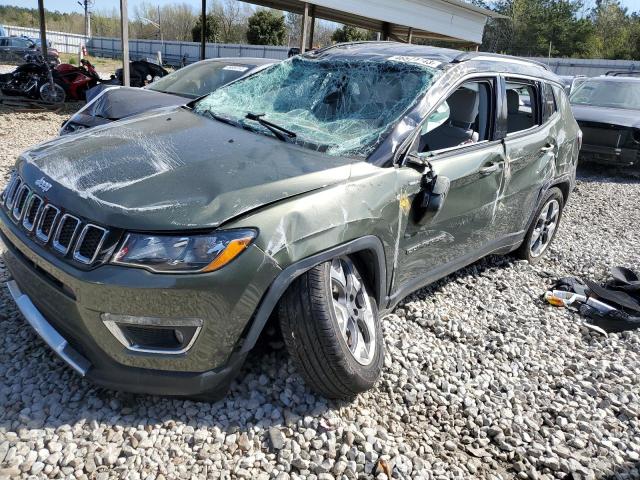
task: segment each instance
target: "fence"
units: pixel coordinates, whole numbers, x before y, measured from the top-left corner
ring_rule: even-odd
[[[200,43],[196,42],[150,40],[140,39],[130,39],[129,44],[130,58],[134,60],[155,57],[159,50],[162,54],[163,62],[172,65],[179,65],[182,59],[186,55],[187,64],[200,60]],[[283,59],[287,58],[288,47],[233,44],[227,44],[207,43],[206,48],[206,58],[234,57],[250,57]],[[90,37],[86,43],[89,54],[95,56],[117,58],[121,56],[121,40],[117,38],[97,37]],[[81,35],[47,31],[47,39],[52,42],[53,47],[64,53],[77,53],[81,45],[85,44],[85,37]],[[8,35],[23,35],[34,38],[39,38],[39,29],[9,26],[5,26]]]
[[[200,59],[200,44],[196,42],[166,41],[137,39],[133,39],[129,41],[130,58],[135,59],[143,59],[156,56],[158,51],[162,52],[163,63],[178,65],[185,54],[188,64]],[[531,58],[535,60],[547,64],[556,73],[560,75],[576,75],[597,76],[613,70],[640,71],[640,61],[558,58]],[[207,43],[206,48],[206,58],[233,57],[253,57],[283,59],[287,57],[288,47]],[[117,58],[121,53],[121,40],[116,38],[92,37],[87,41],[87,48],[90,54],[95,56]],[[77,53],[80,46],[85,43],[85,37],[81,35],[50,31],[46,36],[59,51],[67,53]],[[4,26],[9,35],[25,35],[31,37],[39,37],[39,29],[11,26]]]
[[[618,60],[592,59],[556,58],[548,58],[540,57],[531,59],[548,65],[557,75],[584,75],[590,77],[602,75],[609,71],[615,70],[618,71],[640,71],[640,61]]]

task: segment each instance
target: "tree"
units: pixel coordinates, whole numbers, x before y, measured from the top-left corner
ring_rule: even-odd
[[[282,14],[278,14],[270,10],[259,10],[248,18],[247,39],[250,44],[259,45],[284,45],[287,35],[285,18]]]
[[[340,29],[335,30],[331,38],[334,42],[339,43],[358,41],[364,41],[370,39],[370,33],[366,30],[358,28],[348,25],[343,25]]]
[[[212,43],[216,43],[221,41],[220,36],[220,23],[218,18],[214,15],[210,13],[206,15],[207,23],[207,28],[206,33],[205,42]],[[200,17],[196,22],[191,31],[192,37],[192,41],[197,42],[201,42],[201,37],[202,23]]]

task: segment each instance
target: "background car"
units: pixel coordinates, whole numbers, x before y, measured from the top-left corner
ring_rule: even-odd
[[[575,75],[577,76],[569,75],[558,75],[564,87],[567,94],[570,94],[572,89],[576,86],[582,81],[586,79],[587,77],[583,75]]]
[[[23,63],[25,55],[40,53],[40,49],[34,41],[25,37],[0,37],[0,60],[15,63]],[[47,48],[47,56],[51,62],[60,63],[58,50],[52,48]]]
[[[583,133],[583,143],[580,155],[581,161],[593,162],[611,166],[640,166],[640,78],[613,76],[601,76],[582,80],[578,86],[574,86],[570,99],[574,116],[578,122]]]
[[[62,135],[104,124],[159,107],[182,105],[193,99],[200,97],[238,78],[255,72],[279,61],[278,60],[261,58],[223,58],[200,61],[178,70],[142,88],[122,87],[117,86],[97,87],[104,90],[91,99],[91,90],[88,94],[89,103],[63,124],[60,133]]]

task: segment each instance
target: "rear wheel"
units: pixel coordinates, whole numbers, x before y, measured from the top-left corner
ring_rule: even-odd
[[[310,387],[328,398],[350,398],[373,387],[380,374],[384,358],[384,347],[376,303],[352,259],[348,257],[340,257],[315,267],[296,279],[280,301],[279,313],[282,332],[287,349],[300,373]]]
[[[542,204],[536,212],[534,219],[528,231],[522,244],[516,252],[517,257],[528,260],[530,263],[535,264],[541,259],[554,238],[560,222],[563,210],[564,202],[564,197],[559,189],[554,187],[547,192],[542,202]]]

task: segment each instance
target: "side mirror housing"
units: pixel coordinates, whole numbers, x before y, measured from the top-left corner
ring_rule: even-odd
[[[425,175],[424,180],[425,184],[422,190],[416,198],[414,206],[415,217],[414,219],[417,224],[424,225],[434,220],[440,212],[443,206],[450,187],[450,179],[440,175],[430,178]]]

